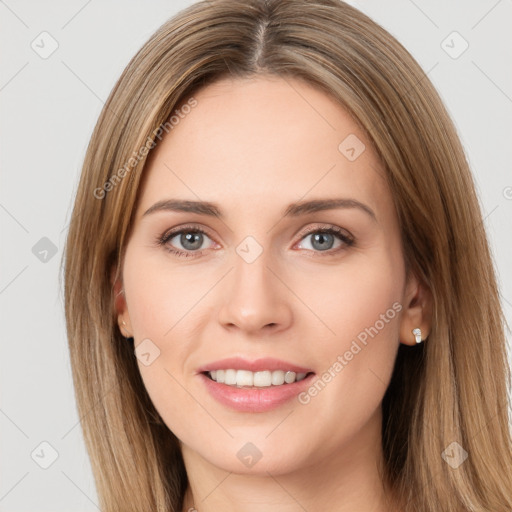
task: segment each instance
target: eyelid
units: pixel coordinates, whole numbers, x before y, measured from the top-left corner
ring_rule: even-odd
[[[169,229],[165,231],[163,235],[159,236],[158,239],[162,245],[166,243],[177,235],[184,231],[199,232],[206,235],[216,243],[218,244],[214,237],[210,234],[208,229],[196,224],[189,224]],[[200,252],[199,250],[195,252]]]
[[[324,232],[328,232],[338,236],[340,241],[347,246],[353,245],[355,239],[349,231],[336,225],[331,224],[319,223],[320,224],[309,226],[298,233],[299,240],[293,244],[301,243],[306,236],[313,233]],[[218,244],[214,237],[210,235],[208,228],[195,224],[189,224],[169,229],[162,235],[156,238],[159,245],[165,246],[169,240],[182,233],[187,231],[194,232],[198,232],[206,235],[214,242]],[[188,254],[192,257],[201,255],[206,249],[194,251],[185,251],[181,249],[167,249],[172,253],[184,253]],[[329,255],[336,255],[341,249],[339,248],[335,250],[319,251],[313,251],[316,255],[321,256],[322,254]]]
[[[162,239],[167,239],[185,230],[202,232],[208,234],[207,229],[199,225],[193,224],[187,224],[173,228],[171,228],[166,230],[161,236]]]
[[[309,234],[319,232],[331,230],[336,232],[337,234],[342,235],[347,238],[353,241],[354,239],[353,235],[347,230],[338,226],[331,224],[325,224],[319,223],[323,225],[310,226],[299,232],[298,236],[302,239]]]

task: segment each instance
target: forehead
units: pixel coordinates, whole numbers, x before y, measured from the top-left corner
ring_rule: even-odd
[[[224,79],[200,90],[193,96],[196,102],[193,108],[181,109],[175,118],[172,130],[157,143],[146,166],[144,179],[140,191],[140,210],[144,210],[167,195],[189,199],[215,200],[240,211],[257,198],[259,208],[278,206],[302,199],[312,199],[337,195],[354,196],[368,203],[375,209],[384,208],[390,200],[383,177],[382,166],[358,125],[340,105],[323,92],[300,80],[274,77],[259,77],[248,79]]]

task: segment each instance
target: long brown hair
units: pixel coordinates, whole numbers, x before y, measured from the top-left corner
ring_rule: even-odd
[[[212,0],[196,3],[166,22],[144,45],[127,66],[103,108],[88,147],[76,197],[65,250],[65,312],[76,398],[103,512],[126,510],[180,512],[187,479],[178,441],[163,422],[144,388],[131,345],[118,331],[111,277],[118,277],[148,150],[155,145],[173,112],[192,98],[195,91],[224,76],[245,77],[266,74],[305,80],[338,101],[362,127],[385,166],[400,223],[405,258],[410,269],[426,284],[433,297],[432,332],[422,347],[400,346],[392,379],[383,401],[382,439],[385,458],[385,481],[397,499],[396,507],[419,512],[512,510],[512,446],[508,414],[510,375],[505,346],[504,323],[495,276],[478,201],[467,160],[453,124],[431,82],[406,49],[385,30],[356,9],[338,0]],[[456,469],[442,454],[459,446],[469,455]]]

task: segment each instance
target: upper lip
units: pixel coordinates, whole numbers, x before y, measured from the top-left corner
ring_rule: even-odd
[[[198,368],[198,373],[202,373],[222,369],[248,370],[254,372],[268,370],[273,371],[278,370],[289,371],[293,371],[297,373],[309,373],[313,370],[288,362],[272,358],[260,358],[253,361],[239,357],[230,357],[210,363]]]

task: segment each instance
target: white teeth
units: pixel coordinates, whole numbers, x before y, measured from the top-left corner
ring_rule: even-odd
[[[272,375],[270,371],[259,371],[253,373],[254,377],[253,385],[256,387],[266,387],[271,386],[272,382]]]
[[[225,378],[224,383],[228,385],[236,385],[237,379],[237,374],[236,370],[230,369],[226,370],[225,371]]]
[[[292,383],[294,382],[296,378],[296,373],[294,372],[289,372],[291,371],[287,372],[286,372],[284,376],[284,379],[286,383]]]
[[[285,380],[284,371],[276,371],[272,372],[272,385],[280,385],[284,384]]]
[[[246,370],[241,370],[227,369],[225,370],[216,370],[208,372],[209,376],[215,381],[219,383],[223,383],[227,385],[241,387],[265,387],[283,385],[284,383],[289,384],[302,380],[306,377],[306,373],[298,373],[291,371],[284,371],[280,370],[274,371],[263,371],[253,372]]]
[[[236,384],[240,386],[253,386],[253,373],[249,371],[243,370],[237,370],[236,375]]]

